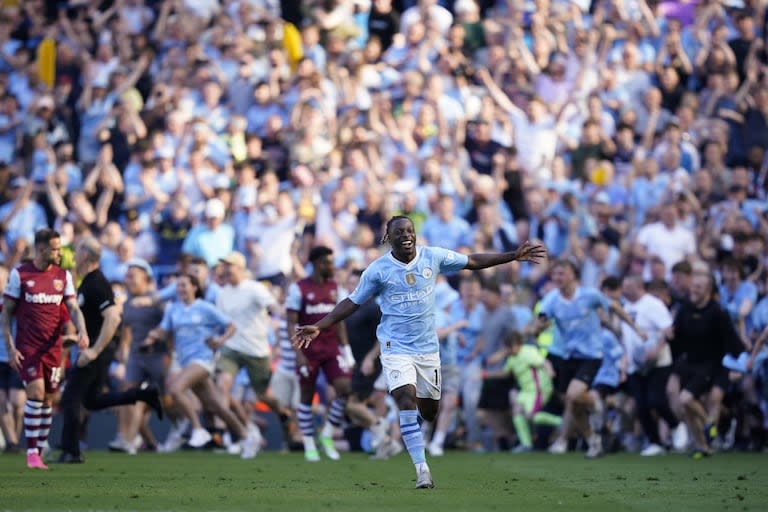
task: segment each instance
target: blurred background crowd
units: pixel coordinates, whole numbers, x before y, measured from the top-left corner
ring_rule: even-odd
[[[411,217],[421,242],[466,252],[507,251],[526,240],[542,240],[552,258],[567,257],[577,265],[583,286],[598,287],[607,279],[640,274],[670,307],[687,293],[689,276],[699,268],[715,274],[721,303],[728,310],[747,354],[768,325],[768,202],[768,62],[766,2],[762,0],[323,0],[295,2],[272,0],[2,0],[0,12],[0,262],[8,270],[28,256],[35,230],[49,225],[63,234],[64,266],[72,266],[72,249],[84,236],[95,235],[102,245],[101,269],[118,290],[136,259],[149,263],[154,289],[163,290],[180,271],[202,263],[212,287],[224,283],[219,260],[239,250],[250,277],[269,284],[279,299],[289,284],[308,274],[307,251],[318,243],[333,248],[339,282],[344,285],[386,248],[379,243],[386,220],[396,213]],[[478,410],[483,368],[502,343],[483,331],[499,306],[523,328],[550,285],[547,266],[512,264],[484,272],[476,285],[451,275],[450,284],[460,291],[455,314],[468,320],[457,341],[456,364],[467,372],[455,394],[462,410],[448,440],[473,449],[495,449],[482,434],[494,425]],[[722,412],[721,443],[761,449],[767,418],[764,366],[753,361],[730,378]],[[642,447],[642,430],[625,421],[622,428],[625,449]]]

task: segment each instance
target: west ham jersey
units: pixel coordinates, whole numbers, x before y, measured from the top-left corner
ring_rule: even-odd
[[[333,310],[342,294],[335,280],[330,280],[320,284],[309,278],[305,278],[290,286],[286,302],[287,309],[298,313],[298,325],[304,325],[313,324],[317,322]],[[335,355],[338,351],[339,340],[335,328],[323,330],[309,347],[301,351],[308,356],[330,353]]]
[[[71,274],[58,266],[52,266],[42,272],[31,263],[25,263],[11,270],[4,295],[17,301],[16,318],[16,345],[19,349],[42,348],[55,346],[60,339],[62,319],[62,302],[75,296],[75,292]]]

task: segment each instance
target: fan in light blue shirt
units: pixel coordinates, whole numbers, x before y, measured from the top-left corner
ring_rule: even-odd
[[[602,308],[608,310],[611,302],[603,295],[595,289],[577,287],[573,296],[565,299],[560,290],[554,290],[545,297],[542,304],[541,313],[554,321],[557,330],[564,341],[566,358],[574,358],[599,359],[603,357],[603,346],[600,325],[600,320],[596,310]]]
[[[726,310],[741,334],[746,336],[751,330],[752,312],[757,302],[758,294],[757,286],[752,282],[742,279],[740,262],[728,258],[721,264],[722,282],[719,287],[720,305]],[[744,324],[739,324],[743,318]]]
[[[466,325],[459,330],[463,342],[457,347],[457,360],[459,364],[463,364],[468,360],[476,345],[482,330],[486,312],[485,308],[480,302],[472,309],[468,311],[464,302],[458,300],[450,307],[448,312],[452,322],[466,321]]]
[[[219,335],[229,327],[231,323],[229,318],[212,304],[202,299],[195,299],[190,305],[180,301],[172,302],[165,311],[164,315],[159,327],[165,331],[173,334],[176,355],[180,364],[183,368],[195,361],[207,363],[214,363],[214,352],[206,342],[209,338]]]
[[[562,349],[564,359],[601,359],[603,355],[603,341],[601,333],[602,329],[598,313],[599,309],[615,312],[619,317],[633,327],[635,323],[619,305],[595,289],[578,286],[578,271],[572,262],[562,259],[552,268],[552,281],[558,288],[550,291],[542,300],[537,330],[542,331],[553,321],[555,328],[555,340]]]
[[[434,213],[427,218],[422,228],[422,236],[428,245],[437,246],[455,250],[463,243],[466,237],[471,236],[469,223],[464,219],[456,215],[456,204],[454,199],[451,195],[445,194],[440,194],[438,198]]]
[[[621,362],[625,352],[623,347],[614,333],[607,329],[603,328],[601,332],[601,336],[603,341],[603,361],[593,382],[593,386],[602,384],[611,388],[617,388],[621,380]]]
[[[235,232],[231,225],[223,222],[225,214],[225,207],[219,199],[213,198],[207,202],[203,215],[204,221],[190,230],[182,245],[182,252],[204,258],[210,267],[216,265],[220,259],[225,257],[233,251],[235,242]]]

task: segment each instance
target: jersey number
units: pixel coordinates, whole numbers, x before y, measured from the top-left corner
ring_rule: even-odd
[[[436,386],[439,385],[439,371],[440,370],[436,369],[434,371],[434,383]]]
[[[61,380],[61,367],[54,367],[56,368],[52,368],[50,378],[50,383],[55,386],[58,385]]]

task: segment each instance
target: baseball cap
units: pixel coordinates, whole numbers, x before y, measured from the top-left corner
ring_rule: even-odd
[[[241,253],[237,251],[234,251],[225,257],[218,260],[224,263],[235,266],[245,269],[247,265],[245,256]]]
[[[49,95],[45,95],[40,97],[37,101],[37,108],[40,109],[45,108],[53,110],[55,106],[53,98]]]
[[[153,272],[151,267],[147,261],[141,258],[131,258],[127,263],[127,267],[134,267],[139,268],[146,272],[149,277],[153,279]]]
[[[225,207],[222,201],[216,198],[213,198],[208,200],[205,206],[204,213],[204,218],[218,218],[220,219],[225,217]]]

